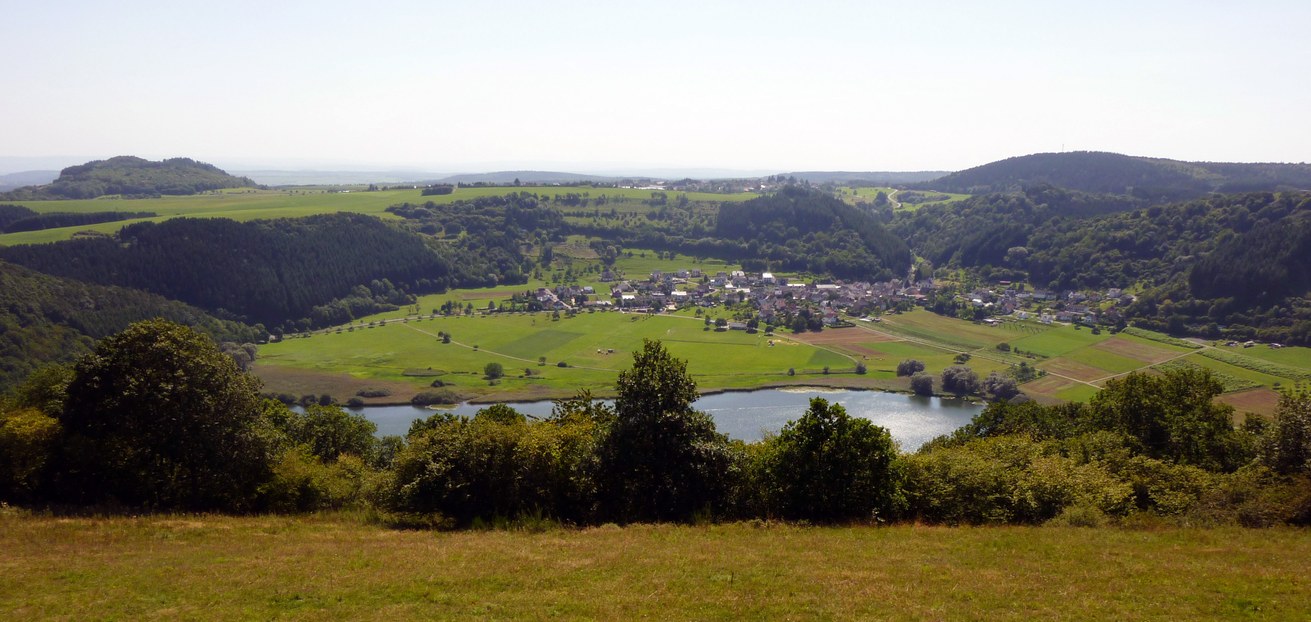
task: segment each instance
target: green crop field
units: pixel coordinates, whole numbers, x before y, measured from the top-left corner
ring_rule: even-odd
[[[923,207],[945,205],[958,202],[968,198],[972,195],[966,194],[941,192],[937,191],[924,191],[925,193],[935,195],[945,195],[947,198],[939,200],[916,203],[901,201],[899,197],[892,197],[899,202],[901,211],[915,211]]]
[[[25,201],[13,202],[40,213],[58,212],[141,211],[158,213],[159,217],[0,235],[0,245],[43,243],[67,239],[78,231],[116,232],[126,224],[143,220],[158,221],[180,216],[229,218],[239,220],[309,216],[322,213],[351,212],[393,217],[384,211],[389,206],[403,202],[420,203],[426,202],[445,203],[487,196],[498,196],[514,192],[526,192],[549,196],[572,192],[640,200],[650,199],[651,191],[631,189],[541,186],[525,187],[487,187],[459,188],[449,195],[422,196],[419,189],[341,192],[310,188],[290,188],[265,190],[239,189],[188,196],[168,196],[152,199],[131,199],[103,198],[87,200]],[[705,193],[685,193],[692,201],[716,202],[745,200],[757,196],[750,193],[721,194]],[[667,193],[673,196],[684,193]]]
[[[374,379],[423,383],[430,381],[405,375],[406,370],[446,372],[440,379],[467,397],[494,394],[504,398],[570,394],[581,388],[603,393],[611,390],[618,372],[631,364],[631,352],[639,349],[642,338],[660,339],[674,356],[689,361],[689,370],[702,389],[751,387],[819,374],[828,366],[833,372],[852,372],[854,361],[833,352],[781,338],[735,331],[705,331],[702,320],[598,311],[552,321],[550,314],[505,314],[398,321],[375,327],[357,327],[304,338],[294,338],[260,347],[259,366],[282,366],[332,373],[345,373],[364,380]],[[484,367],[493,361],[503,364],[507,376],[494,385],[482,377]],[[442,344],[437,336],[443,332],[452,334],[452,344]],[[790,367],[797,376],[785,375]]]
[[[921,309],[917,309],[908,313],[886,316],[877,329],[893,333],[926,340],[960,349],[969,350],[992,347],[1013,337],[1013,333],[1005,332],[998,327],[984,325],[938,315]]]
[[[1278,384],[1282,386],[1291,386],[1296,383],[1295,379],[1270,374],[1238,366],[1208,357],[1200,352],[1184,358],[1180,360],[1222,373],[1229,376],[1249,381],[1258,385],[1269,387]]]
[[[906,525],[887,527],[806,527],[769,523],[698,526],[652,525],[523,531],[426,532],[385,530],[344,514],[290,517],[155,516],[110,518],[57,518],[20,516],[0,514],[0,618],[15,620],[248,620],[252,619],[385,620],[695,619],[700,620],[1182,620],[1215,619],[1305,620],[1311,604],[1306,564],[1311,555],[1311,539],[1303,529],[1154,529],[1030,527],[947,528]]]
[[[1066,353],[1064,357],[1077,362],[1103,369],[1116,374],[1130,372],[1145,367],[1144,362],[1121,356],[1097,348],[1085,347],[1074,351]]]
[[[1095,336],[1088,327],[1077,328],[1073,326],[1063,325],[1041,333],[1016,339],[1009,342],[1013,349],[1019,349],[1025,352],[1031,352],[1041,356],[1054,357],[1063,355],[1110,338],[1111,336],[1107,331]]]

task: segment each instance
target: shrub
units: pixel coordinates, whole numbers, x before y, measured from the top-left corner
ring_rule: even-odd
[[[897,377],[912,376],[917,373],[925,371],[925,367],[924,363],[915,359],[907,359],[900,362],[897,367],[896,373]]]
[[[460,396],[450,389],[441,389],[434,391],[426,391],[416,394],[411,400],[411,404],[418,406],[425,406],[437,404],[456,404],[461,401]]]
[[[920,371],[910,377],[910,388],[915,394],[923,396],[929,396],[933,395],[933,377]]]
[[[393,469],[381,479],[373,497],[382,515],[412,525],[463,525],[535,515],[574,521],[591,520],[595,501],[591,462],[597,437],[595,423],[583,417],[530,423],[522,418],[496,416],[488,411],[514,413],[513,409],[491,407],[472,419],[439,415],[429,419],[424,426],[412,429],[409,444],[396,455]]]
[[[27,408],[0,414],[0,499],[12,501],[29,501],[37,491],[61,432],[58,420],[34,408]]]
[[[260,503],[266,510],[276,512],[303,512],[346,507],[361,500],[361,490],[368,471],[361,459],[355,456],[345,456],[328,464],[321,461],[305,447],[295,447],[284,452],[274,464],[272,478],[260,487]]]

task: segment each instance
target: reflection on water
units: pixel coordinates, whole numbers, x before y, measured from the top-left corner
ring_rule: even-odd
[[[888,429],[904,450],[914,450],[938,435],[948,433],[969,422],[973,416],[982,410],[982,406],[957,400],[948,400],[873,391],[854,391],[823,389],[798,389],[792,388],[714,394],[703,397],[694,405],[712,416],[719,431],[733,438],[751,441],[760,439],[767,432],[778,432],[786,422],[799,418],[805,411],[812,397],[821,397],[831,402],[842,404],[851,415],[864,417]],[[434,411],[408,406],[374,406],[361,409],[362,413],[377,425],[379,435],[405,435],[413,419],[429,417]],[[511,403],[517,411],[543,418],[551,413],[553,403],[549,401]],[[472,415],[485,405],[462,404],[446,411],[462,415]]]

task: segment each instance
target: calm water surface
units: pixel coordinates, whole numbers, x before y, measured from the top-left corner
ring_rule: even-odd
[[[712,415],[719,431],[732,438],[750,441],[759,440],[765,432],[777,432],[787,422],[798,418],[805,412],[812,397],[820,397],[843,405],[851,415],[864,417],[888,429],[904,450],[914,450],[938,435],[949,433],[970,421],[984,407],[957,400],[947,400],[873,391],[855,391],[812,389],[768,389],[756,391],[725,393],[704,396],[695,403],[695,407]],[[409,406],[375,406],[359,409],[363,414],[377,425],[379,435],[404,435],[413,420],[430,416],[435,411]],[[549,416],[553,405],[550,401],[511,403],[520,412],[536,416]],[[466,403],[443,411],[463,415],[472,415],[485,406]]]

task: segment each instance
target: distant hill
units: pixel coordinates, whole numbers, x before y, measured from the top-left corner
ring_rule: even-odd
[[[502,171],[483,173],[457,174],[434,180],[438,183],[461,184],[485,183],[494,184],[511,184],[516,180],[525,185],[561,183],[602,182],[612,182],[620,178],[575,173],[542,171],[523,170],[519,171]]]
[[[48,185],[23,187],[8,193],[3,198],[10,200],[54,199],[88,199],[106,195],[143,196],[174,195],[188,195],[218,189],[257,186],[250,178],[235,177],[212,165],[185,158],[174,158],[156,162],[132,156],[119,156],[105,160],[99,160],[63,169],[55,180]]]
[[[930,181],[949,175],[946,171],[889,172],[810,171],[804,171],[781,174],[785,177],[792,177],[815,184],[831,183],[858,184],[888,186],[911,184]]]
[[[1016,190],[1031,185],[1047,184],[1080,192],[1125,195],[1154,202],[1196,198],[1211,192],[1221,193],[1311,189],[1311,164],[1186,162],[1166,159],[1140,157],[1104,152],[1069,152],[1065,153],[1045,153],[1009,158],[951,174],[918,186],[942,191],[978,194]]]
[[[159,317],[193,326],[220,341],[254,342],[266,336],[263,331],[237,322],[219,320],[194,307],[139,290],[91,284],[43,274],[0,260],[0,388],[9,387],[42,365],[53,362],[65,362],[89,351],[94,341],[120,331],[135,321]]]
[[[442,178],[450,173],[412,170],[324,170],[302,169],[295,170],[273,169],[251,169],[249,170],[230,170],[230,174],[249,178],[260,184],[270,186],[338,185],[393,184],[417,183],[421,180]]]
[[[0,175],[0,192],[7,192],[21,187],[28,186],[46,184],[50,183],[58,177],[60,171],[52,170],[33,170],[29,171],[22,171]]]

